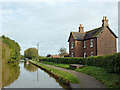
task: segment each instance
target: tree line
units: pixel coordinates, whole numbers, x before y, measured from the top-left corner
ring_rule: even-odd
[[[20,59],[20,49],[21,51],[19,44],[13,40],[9,39],[11,38],[6,37],[3,35],[4,36],[0,37],[2,40],[2,60],[8,62],[13,62]]]

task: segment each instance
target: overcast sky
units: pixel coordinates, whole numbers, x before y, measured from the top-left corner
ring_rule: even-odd
[[[2,19],[1,21],[0,30],[0,35],[4,35],[9,37],[17,42],[18,42],[21,47],[21,54],[23,54],[25,49],[32,47],[37,47],[37,43],[39,43],[39,55],[44,56],[48,54],[58,54],[58,50],[62,47],[63,47],[67,48],[67,52],[68,52],[68,43],[67,41],[69,37],[70,32],[73,31],[78,31],[79,24],[83,24],[84,28],[84,32],[101,26],[102,22],[103,16],[107,16],[109,23],[110,28],[112,29],[114,33],[118,36],[118,2],[89,2],[85,1],[83,2],[1,2],[1,7],[0,11]]]

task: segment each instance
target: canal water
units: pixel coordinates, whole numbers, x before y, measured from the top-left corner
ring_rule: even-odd
[[[2,87],[5,88],[63,88],[55,79],[45,72],[39,68],[31,64],[27,64],[23,62],[18,63],[20,64],[16,63],[10,64],[3,64],[2,67],[3,71],[2,72]]]

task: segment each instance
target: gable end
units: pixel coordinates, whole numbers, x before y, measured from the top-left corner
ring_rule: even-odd
[[[107,26],[105,27],[116,37],[114,38],[118,38],[112,30]],[[103,32],[105,28],[104,29],[100,31],[98,35],[95,37],[99,37],[99,35]]]

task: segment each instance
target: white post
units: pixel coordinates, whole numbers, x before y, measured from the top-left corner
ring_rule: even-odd
[[[39,43],[37,44],[38,56],[38,61],[39,59]]]

